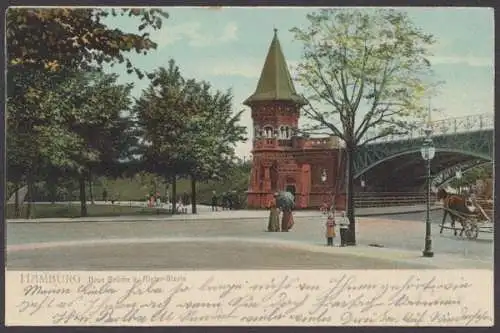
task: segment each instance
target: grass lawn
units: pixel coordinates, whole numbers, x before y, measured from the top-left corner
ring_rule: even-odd
[[[137,207],[131,207],[115,205],[94,205],[91,204],[87,205],[88,217],[106,217],[134,215],[170,215],[169,211],[165,209],[156,209]],[[80,217],[80,205],[71,204],[34,204],[32,207],[32,218],[71,218]],[[7,219],[14,219],[14,204],[7,204],[6,211]],[[22,205],[20,218],[26,218],[27,205]]]

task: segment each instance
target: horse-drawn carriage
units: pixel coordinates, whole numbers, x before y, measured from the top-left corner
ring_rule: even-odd
[[[493,233],[493,224],[491,219],[481,206],[476,202],[475,198],[468,198],[461,196],[449,194],[443,189],[440,189],[437,194],[437,200],[443,200],[443,207],[444,213],[442,222],[440,226],[440,234],[442,234],[444,229],[450,229],[454,231],[454,235],[457,236],[457,231],[461,231],[458,236],[462,237],[464,236],[471,240],[477,239],[480,233]],[[449,214],[451,221],[450,226],[445,225],[446,219]],[[461,227],[454,227],[457,221]]]

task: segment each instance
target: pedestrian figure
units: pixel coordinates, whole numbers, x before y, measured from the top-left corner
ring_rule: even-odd
[[[211,205],[212,211],[217,211],[217,198],[216,191],[213,191],[212,194],[213,194],[211,200]]]
[[[279,211],[277,207],[276,200],[278,193],[275,193],[273,199],[271,199],[268,205],[268,207],[270,211],[268,225],[268,231],[271,232],[276,232],[280,231],[279,220]]]
[[[102,197],[104,202],[107,202],[107,198],[108,194],[106,189],[104,189],[102,193]]]
[[[182,200],[184,205],[187,206],[190,204],[190,195],[186,192],[184,192],[183,195]]]
[[[336,223],[335,222],[335,211],[331,209],[330,209],[328,213],[328,215],[326,223],[326,230],[327,246],[333,246],[333,241],[336,235],[335,230]]]
[[[233,209],[233,193],[232,191],[228,193],[227,197],[227,201],[228,209],[231,210]]]
[[[347,219],[345,211],[342,211],[341,214],[340,224],[340,228],[341,246],[343,247],[347,245],[348,232],[350,221]]]
[[[225,209],[226,211],[227,205],[227,193],[225,192],[223,192],[221,196],[221,204],[223,212]]]
[[[293,227],[294,223],[292,212],[292,210],[295,204],[295,199],[292,193],[288,192],[279,192],[276,197],[276,201],[277,207],[281,210],[283,214],[281,224],[281,232],[287,232]]]
[[[283,207],[285,208],[282,208],[282,216],[281,231],[283,232],[287,232],[293,227],[294,223],[293,215],[292,213],[292,209],[287,207]]]

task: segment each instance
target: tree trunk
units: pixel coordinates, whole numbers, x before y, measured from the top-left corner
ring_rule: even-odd
[[[172,178],[172,214],[176,214],[177,193],[176,184],[176,175],[174,174]]]
[[[85,217],[87,216],[87,212],[86,193],[86,186],[85,182],[86,178],[84,174],[80,174],[82,175],[79,175],[79,190],[81,209],[81,217]]]
[[[55,204],[57,193],[57,178],[55,177],[51,174],[49,174],[49,182],[48,186],[49,188],[50,202],[53,204]]]
[[[88,179],[89,193],[91,204],[94,204],[93,190],[92,173],[91,169],[89,167],[88,175]]]
[[[27,201],[27,207],[26,216],[27,220],[32,218],[32,213],[33,209],[32,205],[34,192],[33,194],[33,179],[31,173],[31,171],[28,171],[27,182],[27,193],[26,197]]]
[[[192,214],[197,214],[196,199],[196,180],[194,176],[192,174],[191,179],[191,200],[192,210]]]
[[[17,186],[15,186],[15,194],[14,211],[14,216],[15,218],[19,218],[20,217],[20,213],[19,196],[19,187]]]
[[[164,189],[165,197],[164,199],[165,203],[166,204],[168,205],[170,199],[169,195],[168,191],[169,193],[169,187],[168,178],[166,178],[165,181],[165,191]]]
[[[354,192],[354,165],[355,149],[351,146],[347,145],[346,149],[347,159],[346,158],[347,166],[346,170],[347,172],[347,182],[346,186],[347,204],[347,216],[350,222],[349,227],[349,235],[347,245],[356,245],[355,222]]]

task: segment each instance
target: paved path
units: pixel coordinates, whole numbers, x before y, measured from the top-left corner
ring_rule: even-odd
[[[6,222],[13,223],[39,223],[44,222],[48,223],[65,222],[103,222],[126,221],[161,221],[165,220],[174,221],[203,220],[225,220],[248,219],[266,219],[270,213],[266,210],[245,210],[219,211],[213,212],[209,206],[197,205],[198,214],[178,214],[171,216],[130,216],[108,217],[63,218],[22,219],[10,219]],[[426,210],[426,205],[413,205],[411,206],[379,207],[363,208],[356,208],[356,216],[376,216],[409,213],[422,212]],[[293,214],[298,217],[320,217],[323,215],[317,210],[299,210]],[[434,210],[440,210],[439,206],[431,208]],[[122,205],[128,205],[125,201]],[[136,201],[137,204],[145,204]],[[40,203],[43,204],[51,204],[49,203]]]
[[[421,258],[421,252],[424,241],[425,224],[420,221],[393,221],[371,218],[358,218],[357,233],[358,246],[345,248],[328,248],[324,246],[324,216],[297,216],[294,228],[288,233],[265,233],[267,218],[235,219],[204,219],[180,221],[176,220],[85,222],[68,224],[54,223],[7,223],[7,267],[21,269],[142,269],[205,269],[318,268],[366,269],[373,268],[419,268],[426,267],[449,268],[493,268],[493,241],[491,235],[483,235],[476,241],[458,239],[450,233],[439,235],[438,224],[433,224],[433,243],[436,256],[432,258]],[[384,248],[370,247],[375,244],[382,244]]]
[[[13,246],[7,254],[7,269],[28,269],[41,270],[45,269],[90,270],[152,270],[245,269],[418,269],[467,267],[469,261],[462,259],[448,256],[432,258],[423,258],[414,252],[380,249],[376,251],[362,246],[354,248],[333,248],[273,239],[244,239],[234,237],[212,238],[183,238],[124,239],[116,240],[84,241],[75,246],[74,242],[61,242],[54,244],[33,244],[29,246]]]

